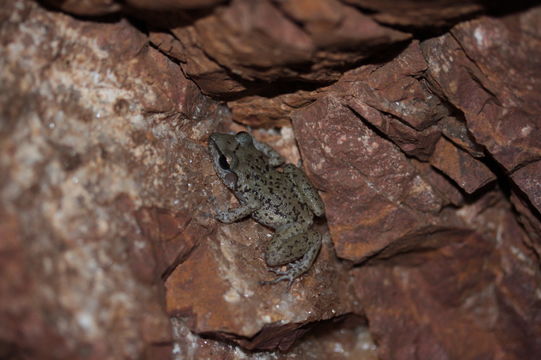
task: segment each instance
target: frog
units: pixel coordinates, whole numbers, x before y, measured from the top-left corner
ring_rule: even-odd
[[[232,191],[240,206],[225,210],[216,209],[215,217],[218,221],[228,224],[250,217],[259,223],[274,230],[264,252],[264,259],[268,269],[278,275],[274,280],[260,281],[260,285],[275,284],[281,281],[288,281],[288,288],[300,276],[307,272],[312,266],[321,248],[321,235],[314,227],[314,218],[324,216],[325,212],[324,204],[317,190],[310,182],[301,168],[292,164],[286,164],[283,157],[268,144],[258,141],[244,130],[235,134],[219,133],[212,133],[208,140],[208,148],[216,174],[227,188]]]

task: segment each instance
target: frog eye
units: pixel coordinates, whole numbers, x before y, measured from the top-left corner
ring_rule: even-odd
[[[235,138],[239,144],[246,145],[250,144],[252,143],[252,139],[251,135],[246,132],[240,132],[235,135]]]
[[[226,157],[224,155],[220,155],[219,158],[218,162],[220,167],[225,170],[229,170],[230,168],[230,166],[228,162]]]

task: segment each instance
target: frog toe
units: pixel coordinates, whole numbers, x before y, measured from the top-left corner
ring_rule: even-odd
[[[270,285],[275,284],[281,281],[288,281],[288,289],[290,288],[296,277],[292,274],[284,273],[284,274],[272,280],[264,280],[259,282],[260,285]]]
[[[288,274],[288,272],[286,269],[285,271],[280,269],[281,268],[269,268],[268,270],[276,274],[277,275],[284,275]]]

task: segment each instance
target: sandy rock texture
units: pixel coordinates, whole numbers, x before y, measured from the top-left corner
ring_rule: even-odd
[[[8,0],[0,10],[0,319],[0,359],[404,359],[541,359],[541,7],[535,2],[320,0],[112,0],[58,1]],[[215,211],[238,203],[214,173],[207,151],[207,138],[212,132],[247,131],[276,148],[289,162],[301,165],[323,198],[327,214],[314,225],[323,235],[323,245],[315,265],[288,290],[286,282],[264,287],[259,281],[274,278],[264,262],[263,251],[272,231],[249,219],[225,226],[214,219]]]

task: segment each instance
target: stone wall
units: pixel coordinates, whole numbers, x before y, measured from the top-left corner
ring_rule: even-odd
[[[322,0],[52,0],[46,1],[8,0],[0,10],[0,327],[0,358],[27,359],[533,359],[541,357],[541,8],[534,2]],[[236,201],[215,175],[206,149],[209,133],[248,130],[296,164],[299,160],[325,202],[327,217],[316,224],[323,236],[323,247],[314,266],[289,289],[285,283],[262,287],[258,281],[272,277],[262,256],[270,230],[250,219],[227,226],[214,220],[214,212]]]

